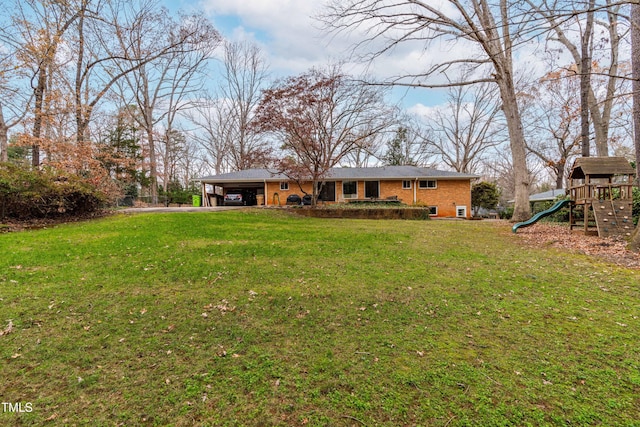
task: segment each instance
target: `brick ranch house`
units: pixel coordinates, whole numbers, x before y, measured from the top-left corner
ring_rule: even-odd
[[[319,198],[319,203],[336,203],[368,199],[389,199],[396,198],[407,205],[421,205],[430,207],[431,216],[469,218],[471,214],[471,183],[479,176],[412,166],[386,166],[384,167],[352,168],[332,168],[324,181],[324,186]],[[285,176],[274,173],[266,169],[250,169],[241,171],[199,178],[202,188],[203,206],[213,206],[221,203],[221,196],[232,190],[248,192],[255,196],[256,203],[271,206],[285,205],[288,196],[294,194],[301,196],[312,193],[312,182],[304,182],[299,185]]]

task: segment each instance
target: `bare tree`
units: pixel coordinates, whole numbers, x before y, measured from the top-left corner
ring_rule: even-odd
[[[436,109],[433,116],[424,118],[426,125],[429,130],[431,147],[436,154],[447,166],[460,173],[475,173],[489,150],[505,142],[504,125],[499,96],[496,92],[495,86],[488,83],[480,83],[473,86],[451,86],[447,92],[447,102],[445,107]]]
[[[135,27],[136,32],[122,33],[118,41],[120,50],[131,53],[134,57],[143,58],[148,51],[162,52],[155,57],[146,60],[137,67],[131,68],[128,63],[118,63],[118,71],[114,76],[121,76],[118,86],[126,104],[134,103],[141,113],[133,115],[140,127],[144,130],[148,147],[150,174],[150,193],[152,203],[157,203],[158,169],[158,150],[156,138],[157,127],[160,122],[164,125],[163,137],[158,142],[165,141],[165,159],[168,151],[173,151],[171,145],[174,140],[171,136],[174,131],[177,114],[189,104],[185,101],[191,94],[199,92],[202,86],[202,67],[211,56],[220,39],[218,32],[213,29],[208,21],[202,15],[183,16],[178,23],[170,17],[167,10],[163,9],[148,16]],[[165,171],[163,185],[167,185],[167,176]]]
[[[523,108],[523,117],[526,124],[528,139],[527,147],[530,152],[539,159],[546,168],[551,170],[552,174],[555,178],[557,189],[564,188],[565,175],[570,159],[580,154],[581,140],[581,106],[575,98],[575,93],[580,90],[581,80],[571,71],[562,71],[550,72],[538,81],[527,93],[521,96]]]
[[[192,179],[198,176],[203,176],[205,172],[205,163],[202,158],[199,144],[193,138],[187,138],[183,147],[182,155],[177,160],[181,175],[182,182],[185,188],[189,188],[193,183]]]
[[[231,137],[232,133],[230,129],[232,124],[227,118],[231,115],[224,100],[220,100],[213,96],[207,94],[198,101],[186,114],[189,120],[196,127],[191,132],[191,136],[205,152],[205,162],[215,174],[220,174],[229,170],[229,153],[232,142]]]
[[[227,42],[225,46],[223,68],[222,83],[219,89],[221,107],[227,114],[221,129],[229,133],[224,137],[228,142],[228,153],[230,157],[230,165],[233,170],[242,170],[257,166],[261,166],[260,162],[267,150],[266,142],[250,126],[253,114],[260,100],[261,92],[267,76],[267,67],[261,52],[257,46],[246,42]]]
[[[267,75],[267,66],[260,50],[256,45],[245,42],[225,42],[222,65],[222,78],[215,94],[208,93],[201,98],[196,108],[188,113],[188,119],[198,127],[193,135],[207,155],[205,160],[216,174],[231,170],[236,171],[265,165],[264,160],[271,148],[266,140],[250,126],[253,115],[258,104]]]
[[[464,65],[475,69],[486,67],[489,72],[461,83],[465,85],[487,82],[495,83],[498,87],[510,139],[510,145],[515,175],[515,202],[513,220],[520,221],[531,216],[528,198],[530,181],[527,169],[525,139],[517,101],[513,62],[514,50],[523,29],[530,25],[527,14],[515,14],[510,0],[498,0],[494,6],[486,1],[449,0],[444,8],[438,3],[409,0],[390,2],[379,0],[334,0],[329,7],[323,19],[334,32],[353,32],[357,29],[363,33],[363,39],[355,46],[361,49],[369,42],[381,42],[382,46],[374,46],[373,58],[378,57],[391,50],[407,43],[421,42],[424,47],[433,42],[466,44],[468,55],[434,62],[432,66],[417,74],[408,74],[387,80],[388,84],[418,87],[431,87],[452,86],[428,81],[433,77]]]
[[[581,95],[583,102],[583,114],[590,117],[595,134],[596,156],[608,156],[609,152],[608,142],[612,112],[617,98],[621,78],[619,61],[621,44],[628,29],[620,24],[624,2],[615,2],[608,0],[597,3],[593,0],[585,0],[582,10],[577,10],[576,2],[565,0],[538,1],[526,0],[529,5],[547,24],[549,40],[560,44],[570,53],[575,65],[571,69],[582,78]],[[583,141],[583,155],[589,156],[588,130],[583,123],[582,135]],[[595,61],[604,64],[595,76],[590,68]],[[605,32],[597,42],[593,41],[595,27]],[[594,50],[597,47],[606,52],[603,59],[594,57]],[[606,80],[604,91],[595,89],[594,84],[599,86],[602,79]],[[574,29],[579,29],[579,35],[571,36]],[[603,94],[600,98],[597,93]]]

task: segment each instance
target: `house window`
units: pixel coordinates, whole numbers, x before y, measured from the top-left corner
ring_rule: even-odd
[[[465,206],[457,206],[456,209],[456,216],[460,218],[466,218],[467,216],[467,207]]]
[[[342,185],[342,189],[343,197],[346,199],[353,199],[357,198],[357,181],[343,181]]]
[[[429,215],[432,216],[437,216],[438,214],[438,210],[437,206],[430,206],[429,209]]]
[[[280,190],[283,191],[288,191],[289,189],[289,183],[287,182],[280,182]]]
[[[420,180],[419,183],[419,188],[422,189],[433,189],[437,188],[437,181],[435,180]]]
[[[402,189],[411,189],[412,187],[412,182],[409,180],[403,180],[402,183]]]

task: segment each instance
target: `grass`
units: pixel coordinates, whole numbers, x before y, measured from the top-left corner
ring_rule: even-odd
[[[0,409],[1,425],[350,426],[441,426],[640,425],[640,292],[640,273],[556,250],[523,247],[508,225],[487,222],[326,220],[301,217],[275,211],[250,210],[233,212],[123,215],[48,229],[0,235],[0,332],[12,322],[12,332],[0,335],[0,400],[33,408],[19,413]]]

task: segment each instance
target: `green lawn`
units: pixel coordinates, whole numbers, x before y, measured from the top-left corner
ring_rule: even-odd
[[[59,425],[364,426],[437,426],[640,425],[640,272],[600,263],[589,257],[555,250],[525,247],[507,224],[478,221],[380,221],[307,219],[276,211],[250,210],[233,212],[123,215],[47,229],[0,235],[0,401],[23,406],[20,414],[0,406],[0,425]]]

